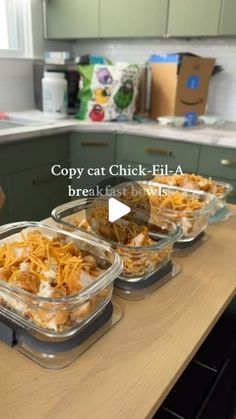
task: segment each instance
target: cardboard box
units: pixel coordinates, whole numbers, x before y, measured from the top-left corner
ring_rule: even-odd
[[[155,119],[161,116],[190,116],[203,115],[205,112],[208,95],[209,82],[215,65],[215,59],[209,58],[197,57],[188,55],[176,54],[177,55],[152,56],[149,61],[150,62],[152,77],[151,102],[151,117]]]

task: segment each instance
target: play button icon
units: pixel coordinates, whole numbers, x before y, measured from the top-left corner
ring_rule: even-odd
[[[114,186],[114,178],[106,179],[106,183],[101,182],[94,187],[95,191],[103,191],[103,193],[89,197],[83,204],[85,218],[82,221],[88,232],[103,239],[107,239],[111,242],[116,242],[124,244],[129,243],[133,238],[137,237],[144,228],[149,225],[150,219],[150,209],[149,196],[144,187],[137,182],[130,179],[117,177]],[[144,205],[138,204],[144,202]]]
[[[109,222],[113,222],[112,223],[118,220],[131,212],[131,208],[114,198],[109,198],[108,205],[108,214]]]

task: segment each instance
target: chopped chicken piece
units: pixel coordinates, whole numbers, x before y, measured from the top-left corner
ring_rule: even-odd
[[[54,292],[54,289],[49,283],[45,282],[41,282],[40,285],[39,290],[37,294],[39,296],[47,298],[53,297],[52,296]]]
[[[24,289],[24,290],[34,294],[37,294],[39,290],[39,286],[40,282],[34,275],[29,272],[23,272],[19,271],[15,273],[14,272],[13,276],[10,281],[11,284],[20,288]]]
[[[88,287],[92,282],[93,284],[93,280],[94,280],[92,276],[87,272],[83,270],[81,270],[80,277],[80,281],[82,285],[84,288]]]
[[[10,268],[6,268],[2,267],[4,268],[0,268],[0,279],[4,281],[8,281],[12,273]]]
[[[22,272],[26,272],[30,270],[30,265],[29,263],[24,261],[25,262],[20,263],[20,271]]]
[[[72,319],[76,321],[80,321],[80,322],[86,318],[90,313],[92,309],[92,307],[90,301],[86,301],[88,302],[83,303],[78,310],[74,311],[71,315]]]
[[[58,328],[65,327],[69,320],[70,320],[70,316],[68,312],[67,311],[63,311],[55,313],[51,312],[42,309],[40,310],[29,310],[28,315],[32,321],[33,321],[38,325],[44,328],[53,329],[57,332]]]
[[[89,270],[87,271],[94,270],[95,270],[97,265],[96,260],[93,256],[89,255],[88,255],[84,257],[84,263],[88,264],[88,266],[86,266],[85,265],[84,270]]]

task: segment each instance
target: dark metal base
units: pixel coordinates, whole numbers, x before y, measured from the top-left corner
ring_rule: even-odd
[[[83,328],[83,330],[76,335],[65,340],[57,342],[41,340],[33,336],[24,329],[0,315],[0,339],[10,347],[14,347],[25,355],[44,367],[56,369],[62,368],[70,364],[76,359],[115,324],[122,318],[122,311],[118,305],[110,302],[98,317],[94,319],[91,323]]]
[[[184,242],[179,242],[175,243],[174,248],[174,255],[180,256],[184,256],[189,254],[196,250],[196,249],[209,239],[209,237],[204,231],[201,233],[194,239],[190,241]]]
[[[144,298],[152,293],[163,285],[175,276],[180,272],[180,266],[170,261],[158,271],[148,277],[148,278],[135,281],[130,281],[118,278],[115,283],[114,293],[119,296],[125,299],[130,300],[140,300]]]

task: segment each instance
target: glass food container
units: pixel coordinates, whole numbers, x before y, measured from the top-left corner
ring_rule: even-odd
[[[144,193],[142,198],[142,196],[138,198],[129,197],[127,193],[125,200],[132,205],[136,205],[140,210],[147,205],[147,196],[149,201],[148,203],[151,207],[151,214],[150,218],[154,225],[160,216],[164,217],[176,223],[180,223],[183,232],[182,237],[178,239],[178,242],[191,242],[203,232],[204,232],[208,225],[208,220],[214,209],[216,204],[216,199],[213,195],[200,191],[193,191],[182,188],[149,181],[138,181],[138,185],[143,188]],[[159,197],[170,197],[178,191],[184,199],[194,200],[198,204],[202,207],[198,209],[173,209],[169,209],[160,205]]]
[[[216,195],[216,203],[215,208],[212,213],[211,215],[214,215],[223,208],[224,208],[228,197],[233,190],[233,186],[230,184],[225,182],[215,181],[215,184],[224,188],[224,192],[223,192],[220,194]]]
[[[234,187],[230,184],[225,182],[222,182],[217,180],[213,180],[214,184],[217,188],[219,190],[223,189],[223,191],[215,194],[213,193],[216,199],[215,203],[215,207],[212,211],[211,215],[214,215],[224,207],[227,201],[227,198],[232,191]],[[158,183],[161,183],[166,184],[170,186],[179,186],[175,184],[174,183],[174,175],[170,176],[170,175],[166,176],[159,176],[158,179],[164,179],[162,183],[160,180],[158,180]],[[199,187],[199,188],[195,189],[194,186],[191,186],[191,180],[186,188],[186,186],[180,186],[183,188],[189,190],[200,191],[201,189],[204,193],[204,190]],[[157,182],[153,179],[151,179],[151,182]],[[168,182],[169,179],[169,184]]]
[[[123,259],[123,270],[119,278],[126,281],[136,281],[145,280],[163,268],[170,261],[174,243],[181,237],[182,231],[180,226],[160,216],[158,220],[155,224],[149,224],[145,231],[148,232],[147,245],[139,245],[139,236],[133,239],[129,245],[122,244],[108,238],[101,234],[95,233],[91,226],[93,221],[90,217],[90,226],[86,221],[89,209],[93,203],[93,198],[88,199],[83,199],[71,202],[67,204],[59,206],[52,211],[52,218],[61,226],[67,229],[81,233],[85,227],[86,232],[92,234],[94,238],[111,246]],[[124,227],[131,227],[132,221],[120,219]]]
[[[20,222],[10,224],[0,227],[0,253],[5,244],[22,240],[22,232],[27,239],[27,233],[38,232],[50,239],[55,239],[69,248],[71,242],[79,252],[75,258],[84,260],[92,260],[98,273],[93,280],[85,271],[85,264],[82,268],[83,272],[82,289],[70,295],[51,297],[47,296],[46,290],[39,295],[28,291],[5,281],[3,271],[0,267],[0,316],[12,322],[39,339],[49,342],[58,342],[73,337],[90,324],[105,308],[111,301],[113,282],[119,275],[122,269],[122,262],[120,257],[114,252],[112,248],[104,243],[99,245],[86,234],[75,234],[36,222]],[[58,276],[59,262],[57,267],[48,269],[47,275],[55,268]],[[21,274],[24,274],[25,266],[23,261]],[[49,250],[50,258],[53,253]]]

